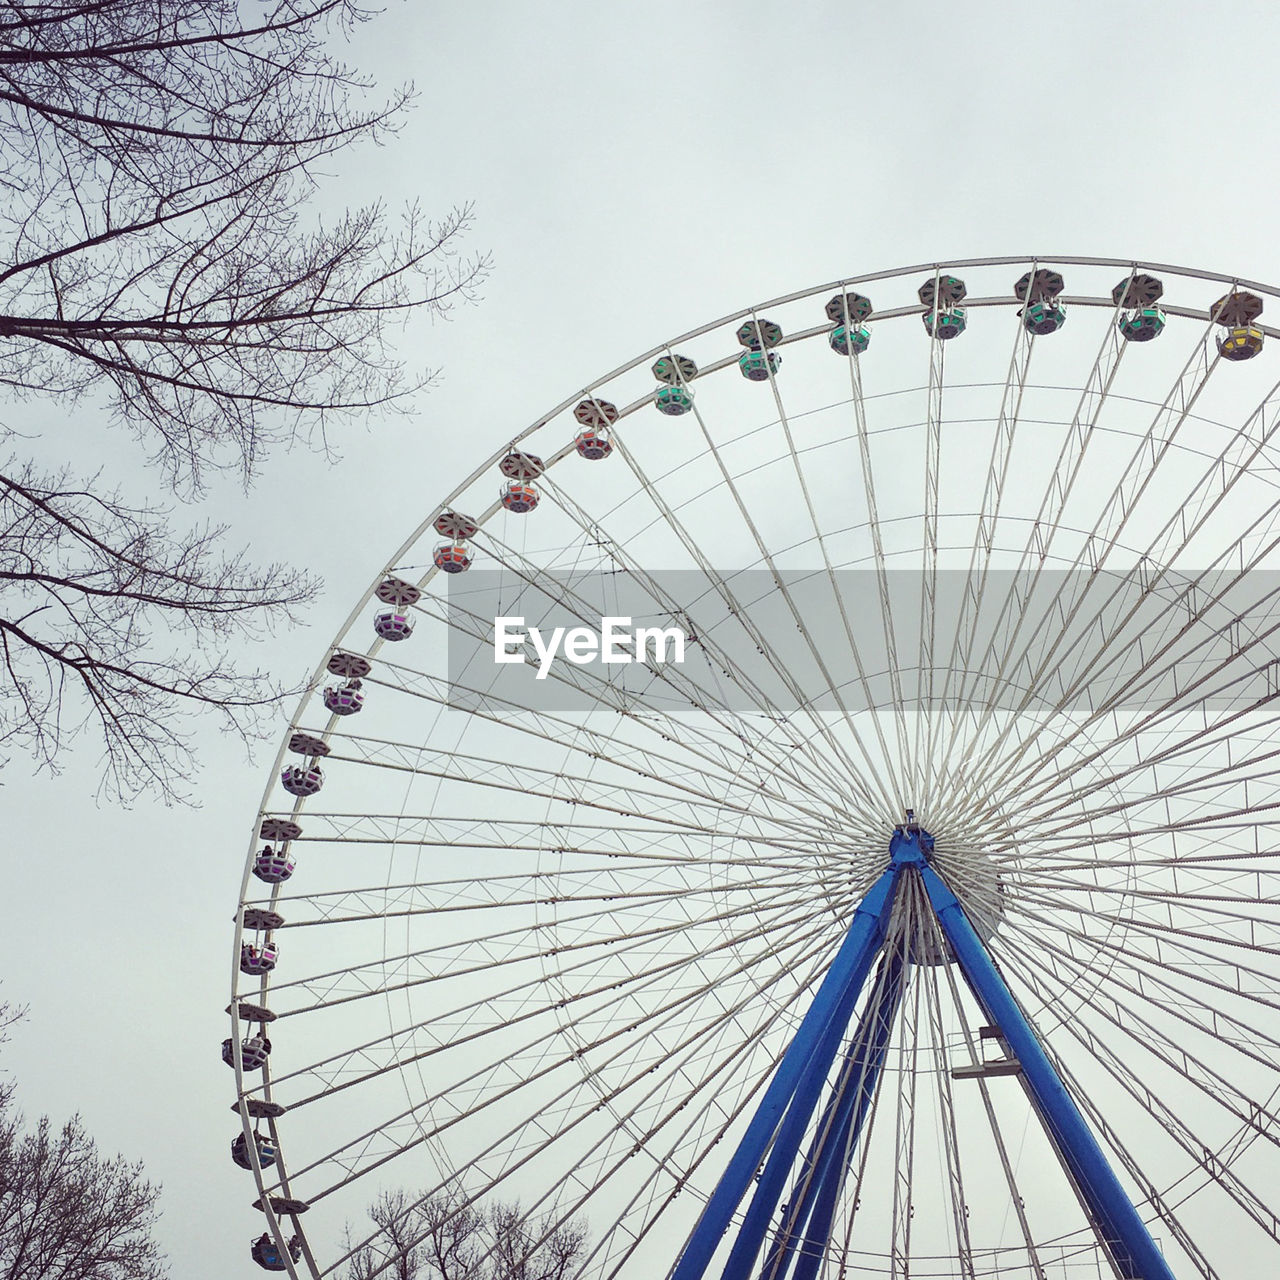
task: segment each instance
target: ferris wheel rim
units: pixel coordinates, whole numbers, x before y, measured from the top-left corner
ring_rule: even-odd
[[[669,354],[679,345],[765,309],[835,289],[929,271],[962,269],[980,266],[1021,265],[1043,262],[1065,265],[1111,266],[1135,270],[1141,267],[1257,290],[1272,296],[1280,296],[1280,290],[1223,275],[1124,260],[1041,256],[1036,258],[1023,257],[974,259],[902,268],[855,277],[783,296],[722,318],[661,345],[598,380],[513,437],[510,448],[523,442],[554,418],[568,410],[582,395],[590,396],[620,374],[632,370],[658,355]],[[377,583],[406,557],[410,549],[422,540],[438,515],[450,509],[457,498],[480,480],[506,451],[505,447],[458,486],[402,545],[383,573],[378,575],[358,603],[317,668],[290,721],[289,734],[301,725],[311,700],[323,678],[328,654],[347,647],[341,643],[372,600]],[[261,901],[262,895],[248,896],[253,854],[259,839],[258,829],[263,817],[281,814],[281,806],[269,804],[276,774],[287,752],[288,732],[272,768],[250,842],[250,854],[245,867],[236,922],[233,956],[238,955],[243,935],[242,909],[249,901]],[[1180,309],[1167,305],[1162,308],[1169,314],[1196,320],[1208,320],[1208,313],[1188,308]],[[1073,305],[1095,305],[1112,309],[1114,303],[1102,299],[1066,295],[1064,300]],[[966,299],[966,306],[1010,306],[1016,304],[1008,298]],[[923,312],[925,307],[910,307],[877,314],[876,319],[891,319]],[[242,1100],[245,1096],[238,1044],[234,1053],[237,1094]],[[827,331],[826,325],[785,338],[781,345],[810,338]],[[339,736],[345,736],[345,727],[333,716],[323,734],[329,735],[339,728]],[[239,1000],[240,981],[233,957],[233,1001]],[[293,803],[289,813],[295,818],[307,808],[301,798]],[[385,643],[378,639],[366,650],[369,658],[374,659]],[[644,397],[621,411],[624,418],[649,401]],[[713,373],[733,362],[732,357],[715,365],[706,365],[704,372]],[[269,900],[272,907],[280,897],[280,885],[273,885]],[[568,444],[548,463],[548,467],[572,451]],[[245,1131],[249,1132],[250,1118],[242,1103],[240,1107]],[[260,1197],[266,1195],[267,1185],[256,1169]],[[264,994],[272,988],[269,974],[264,975],[260,989]],[[239,1039],[238,1022],[233,1012],[233,1039]],[[432,567],[423,577],[424,585],[436,572]],[[269,1099],[272,1075],[268,1072],[266,1095]],[[500,508],[496,502],[481,522]],[[267,1210],[268,1223],[274,1223],[274,1214]],[[1277,336],[1280,332],[1266,329],[1267,336]]]

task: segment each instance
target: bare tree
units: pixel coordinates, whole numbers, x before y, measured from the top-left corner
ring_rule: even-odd
[[[151,1233],[157,1217],[158,1187],[144,1179],[141,1165],[101,1156],[77,1116],[56,1133],[45,1117],[29,1132],[12,1106],[12,1083],[0,1089],[0,1280],[159,1280],[168,1274]],[[5,1027],[22,1014],[0,1004],[0,1041]]]
[[[0,381],[13,401],[50,396],[133,430],[173,486],[198,487],[209,468],[236,468],[248,481],[268,445],[326,429],[332,422],[403,407],[430,375],[405,369],[394,348],[394,330],[413,313],[442,315],[472,291],[486,264],[456,249],[470,212],[457,208],[436,223],[409,207],[393,221],[378,203],[313,216],[323,163],[356,141],[387,141],[403,118],[407,87],[368,108],[368,86],[331,53],[335,40],[372,15],[354,0],[280,0],[258,7],[227,0],[0,0],[0,234]],[[172,795],[185,739],[174,709],[200,703],[236,714],[279,694],[256,674],[234,671],[217,643],[236,630],[284,621],[314,585],[277,565],[258,570],[236,557],[216,558],[221,529],[174,532],[156,507],[133,504],[67,474],[45,475],[23,464],[16,454],[1,466],[0,591],[5,666],[14,694],[0,706],[0,738],[22,743],[51,765],[69,729],[87,720],[103,733],[110,785],[121,792],[156,783]],[[189,633],[178,650],[154,652],[151,645],[176,624]],[[0,433],[15,435],[12,413]]]
[[[415,387],[386,345],[387,319],[422,307],[440,313],[474,282],[482,264],[452,254],[465,209],[431,225],[410,209],[396,231],[376,204],[305,224],[300,217],[314,193],[318,163],[360,139],[383,140],[402,118],[407,89],[373,110],[355,111],[350,100],[368,87],[329,54],[326,39],[334,30],[371,16],[353,0],[281,0],[246,27],[238,0],[108,0],[36,3],[0,3],[0,133],[7,159],[0,224],[7,227],[11,261],[0,271],[0,376],[15,390],[103,388],[121,417],[144,431],[170,467],[189,472],[231,445],[241,465],[252,466],[262,445],[300,424],[394,403]]]
[[[0,616],[0,664],[9,696],[0,701],[0,742],[21,744],[45,764],[54,765],[62,740],[88,718],[101,728],[107,785],[118,794],[151,783],[167,796],[183,796],[190,763],[189,721],[179,713],[184,704],[215,708],[234,730],[251,728],[254,712],[281,692],[277,683],[226,656],[227,642],[260,626],[264,614],[287,617],[311,592],[310,580],[277,564],[258,569],[218,551],[225,529],[207,526],[194,532],[172,533],[162,510],[129,505],[113,493],[99,493],[62,475],[46,476],[27,465],[13,477],[0,475],[0,589],[7,616]]]
[[[26,1015],[26,1008],[16,1008],[7,1002],[0,1002],[0,1046],[8,1041],[8,1029]],[[7,1109],[11,1101],[14,1087],[13,1082],[0,1076],[0,1152],[5,1151],[4,1124]]]
[[[585,1226],[580,1223],[557,1225],[553,1213],[533,1220],[521,1212],[519,1205],[497,1202],[490,1207],[489,1222],[493,1243],[489,1266],[491,1280],[565,1280],[584,1250],[586,1238]]]
[[[104,1159],[76,1117],[55,1134],[46,1118],[41,1118],[33,1132],[24,1133],[16,1116],[0,1117],[0,1277],[6,1280],[156,1280],[168,1274],[151,1234],[157,1218],[158,1187],[144,1179],[141,1166],[128,1164],[121,1158]]]
[[[587,1237],[585,1224],[579,1220],[562,1221],[554,1210],[531,1218],[517,1203],[494,1201],[485,1210],[469,1204],[457,1193],[444,1193],[415,1200],[402,1190],[383,1193],[369,1211],[377,1232],[373,1238],[351,1250],[346,1280],[567,1280],[585,1253]]]

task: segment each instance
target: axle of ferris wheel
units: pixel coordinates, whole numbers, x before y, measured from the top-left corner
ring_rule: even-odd
[[[759,1280],[813,1280],[824,1258],[844,1180],[871,1107],[907,975],[908,962],[903,948],[886,946],[889,923],[906,877],[917,877],[956,962],[983,1014],[1009,1051],[1000,1067],[1017,1074],[1114,1270],[1122,1280],[1174,1280],[1173,1274],[961,905],[934,866],[934,838],[909,809],[889,840],[887,867],[856,908],[842,944],[769,1083],[746,1130],[684,1248],[669,1280],[704,1280],[711,1260],[755,1182],[723,1269],[721,1280],[747,1280],[759,1262]],[[810,1124],[845,1039],[858,999],[874,966],[878,968],[867,1004],[848,1043],[816,1127]],[[766,1249],[765,1238],[786,1186],[797,1173],[798,1189]],[[807,1131],[812,1137],[802,1156],[800,1147]]]

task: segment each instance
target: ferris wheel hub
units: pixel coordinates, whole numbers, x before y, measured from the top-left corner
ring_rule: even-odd
[[[892,865],[904,865],[910,863],[923,863],[931,860],[934,852],[934,837],[922,828],[915,819],[913,810],[907,809],[905,822],[896,826],[889,844],[890,861]]]

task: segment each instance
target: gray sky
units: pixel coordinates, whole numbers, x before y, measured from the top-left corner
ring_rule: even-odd
[[[578,3],[398,4],[361,34],[356,61],[386,84],[414,78],[421,100],[400,138],[352,160],[329,194],[421,200],[428,212],[474,200],[477,222],[467,247],[492,253],[495,267],[479,304],[412,336],[413,354],[443,373],[415,417],[333,437],[339,466],[304,448],[270,459],[252,495],[217,493],[219,511],[258,558],[306,562],[327,584],[306,626],[245,656],[295,679],[312,666],[382,562],[436,500],[513,434],[585,382],[666,338],[740,306],[828,279],[904,264],[992,254],[1131,256],[1280,281],[1275,165],[1280,86],[1268,72],[1280,18],[1272,3],[1030,5],[657,3],[639,7]],[[231,965],[231,914],[273,744],[252,759],[210,732],[196,809],[96,804],[95,752],[87,741],[58,778],[30,778],[21,759],[7,767],[2,800],[10,853],[7,925],[0,933],[2,995],[32,1008],[4,1055],[26,1112],[61,1118],[78,1109],[102,1147],[139,1158],[165,1187],[160,1235],[178,1275],[193,1280],[251,1273],[246,1243],[260,1227],[248,1178],[230,1164],[232,1078],[218,1058]],[[129,441],[104,435],[86,414],[67,426],[77,449],[125,474],[137,463]]]

